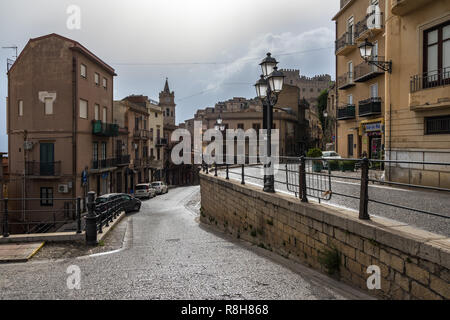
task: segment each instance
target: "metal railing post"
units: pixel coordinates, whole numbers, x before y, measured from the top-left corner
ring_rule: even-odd
[[[369,161],[367,158],[363,158],[365,159],[362,159],[361,170],[361,181],[360,202],[359,215],[359,219],[364,220],[370,220],[370,217],[368,211],[368,203],[369,199],[368,196],[369,170]]]
[[[109,227],[109,223],[111,218],[111,201],[108,201],[106,204],[106,209],[107,207],[106,214],[106,222],[105,226],[108,227]]]
[[[241,171],[241,184],[244,185],[245,185],[244,170],[244,166],[246,165],[242,164]]]
[[[226,180],[229,180],[229,164],[226,164]]]
[[[6,197],[4,200],[4,211],[3,228],[3,237],[9,237],[9,233],[8,218],[8,200]]]
[[[213,163],[215,164],[215,172],[214,176],[217,177],[218,176],[217,171],[217,162]]]
[[[301,202],[307,203],[308,202],[307,195],[306,175],[306,161],[304,157],[302,156],[300,160],[299,173],[299,186],[300,190],[299,191],[299,195],[301,199]]]
[[[95,213],[95,204],[94,200],[95,196],[95,192],[91,191],[88,194],[88,201],[87,205],[88,209],[88,214],[86,218],[86,241],[87,245],[97,245],[97,217]]]
[[[77,229],[76,233],[78,234],[82,232],[81,227],[81,199],[79,196],[76,200],[76,213],[77,225]]]

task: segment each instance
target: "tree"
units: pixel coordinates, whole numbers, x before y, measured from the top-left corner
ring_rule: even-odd
[[[325,113],[323,112],[327,109],[328,93],[328,89],[326,89],[322,91],[317,99],[318,105],[318,107],[319,119],[322,125],[323,131],[327,130],[326,129],[326,120],[323,114]]]

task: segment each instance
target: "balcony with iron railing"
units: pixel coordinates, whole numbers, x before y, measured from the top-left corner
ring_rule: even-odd
[[[130,155],[117,155],[115,159],[116,159],[116,165],[119,166],[128,165],[130,162]]]
[[[166,138],[158,138],[156,142],[156,147],[167,146],[168,144],[168,142]]]
[[[402,16],[407,14],[414,10],[419,8],[423,6],[428,3],[430,3],[434,0],[391,0],[391,12],[395,15]]]
[[[356,114],[355,113],[355,105],[353,104],[347,104],[347,105],[340,107],[337,110],[337,120],[342,120],[355,119]]]
[[[93,159],[92,164],[92,169],[94,170],[98,170],[114,168],[117,164],[117,159],[115,158],[110,158],[106,159]]]
[[[353,80],[354,79],[354,75],[353,72],[347,72],[347,73],[337,78],[337,86],[339,90],[344,90],[349,88],[355,86],[355,84]]]
[[[379,115],[381,115],[382,111],[382,99],[379,97],[373,97],[368,99],[360,101],[359,102],[359,110],[358,115],[361,117]]]
[[[354,35],[353,32],[347,32],[341,37],[335,41],[335,54],[338,55],[345,55],[349,53],[351,51],[356,48],[356,43],[354,39]]]
[[[355,41],[363,41],[364,39],[373,37],[377,35],[383,31],[384,27],[383,13],[373,13],[368,15],[362,20],[358,22],[355,26]],[[370,24],[370,29],[369,27]]]
[[[450,88],[450,67],[421,74],[411,77],[410,84],[409,105],[412,110],[424,110],[437,109],[450,106],[450,100],[449,96]]]
[[[27,176],[36,177],[44,177],[48,178],[55,177],[59,177],[61,174],[61,161],[51,162],[26,161],[25,172]]]
[[[93,120],[92,123],[92,133],[97,136],[110,137],[114,137],[118,136],[119,130],[119,126],[116,124],[109,123],[105,123],[99,120]]]
[[[370,64],[366,62],[363,62],[355,67],[354,72],[355,83],[356,82],[364,82],[374,78],[382,74],[384,74],[384,71],[377,66],[373,64]],[[380,61],[384,61],[384,57],[378,56],[370,59]]]

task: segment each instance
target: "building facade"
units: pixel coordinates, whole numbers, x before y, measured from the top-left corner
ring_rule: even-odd
[[[386,103],[385,94],[385,72],[376,66],[369,64],[362,59],[357,45],[367,39],[374,44],[372,59],[385,61],[385,0],[349,0],[341,2],[340,10],[333,19],[336,24],[336,43],[335,47],[336,63],[336,77],[337,107],[336,111],[337,127],[337,151],[342,157],[357,158],[364,156],[374,159],[383,159],[385,149],[385,107]],[[372,10],[368,14],[368,8],[372,5],[379,9]],[[371,21],[376,23],[369,30],[368,26]]]
[[[53,199],[84,197],[90,189],[99,194],[109,193],[112,189],[116,163],[113,153],[112,137],[117,136],[117,126],[113,124],[113,81],[115,74],[114,69],[76,41],[53,34],[29,40],[15,62],[8,71],[8,93],[7,124],[10,179],[9,193],[11,198],[42,198],[36,203],[17,203],[13,205],[24,211],[23,205],[43,209],[63,204]],[[39,214],[34,214],[33,219],[41,218]]]
[[[299,87],[285,84],[282,91],[279,96],[278,101],[274,108],[274,114],[272,128],[279,130],[279,156],[297,156],[302,154],[307,147],[308,139],[307,122],[305,118],[305,106],[301,104]],[[213,107],[202,109],[197,111],[194,118],[186,121],[185,124],[186,129],[190,131],[192,136],[194,129],[194,121],[202,121],[202,132],[214,128],[220,115],[226,129],[242,129],[245,131],[249,129],[255,129],[258,133],[263,127],[263,107],[260,99],[248,99],[236,97],[227,101],[219,102]],[[246,155],[249,155],[248,142],[246,145]],[[236,156],[236,147],[234,153]]]
[[[437,162],[450,163],[450,0],[407,0],[401,1],[391,0],[386,2],[386,55],[388,60],[392,60],[393,67],[392,74],[386,74],[386,105],[390,106],[386,113],[386,158],[394,160]],[[414,184],[437,186],[450,189],[450,166],[435,166],[403,165],[401,166],[387,166],[386,175],[392,180]]]

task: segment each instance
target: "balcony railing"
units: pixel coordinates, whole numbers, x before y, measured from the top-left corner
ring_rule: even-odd
[[[116,165],[128,165],[130,162],[130,155],[119,155],[115,157],[116,161]]]
[[[60,176],[61,172],[61,161],[51,162],[45,162],[27,161],[26,163],[26,167],[25,169],[26,175],[33,176],[49,177],[56,176]]]
[[[353,32],[346,32],[342,37],[335,41],[335,49],[336,55],[343,55],[356,48],[356,45]]]
[[[372,13],[371,15],[367,15],[364,19],[358,22],[355,27],[355,41],[361,41],[370,36],[374,36],[383,30],[384,26],[383,25],[383,13]],[[368,24],[370,21],[373,26],[369,30]]]
[[[339,77],[338,76],[337,83],[338,89],[342,90],[355,86],[355,84],[353,80],[354,78],[354,74],[351,72],[349,72],[345,74]]]
[[[149,130],[141,129],[134,129],[133,133],[133,137],[136,139],[141,139],[148,140],[150,137],[150,132]]]
[[[412,76],[410,83],[410,89],[411,93],[431,88],[442,86],[446,86],[450,85],[450,67],[449,67],[435,71],[431,71],[423,74]]]
[[[159,138],[158,140],[157,138],[156,145],[157,147],[164,146],[165,146],[169,143],[168,142],[166,138]]]
[[[92,169],[97,170],[101,169],[105,169],[115,167],[117,163],[117,159],[115,158],[110,158],[108,159],[102,159],[104,160],[94,159],[92,162]]]
[[[346,105],[338,108],[337,111],[337,119],[339,120],[354,119],[355,117],[355,105],[353,104],[348,104]]]
[[[364,82],[371,79],[376,77],[384,73],[384,71],[375,65],[367,63],[368,62],[363,62],[355,67],[354,74],[355,82]],[[384,61],[384,57],[380,56],[376,56],[378,57],[373,57],[372,60],[377,61]]]
[[[99,120],[93,120],[92,123],[92,132],[94,135],[108,137],[114,137],[118,136],[119,130],[119,126],[116,124],[109,123],[105,123]]]
[[[381,114],[381,107],[382,101],[380,97],[373,97],[368,99],[360,101],[359,102],[359,113],[358,113],[360,117],[364,116],[379,115]]]

